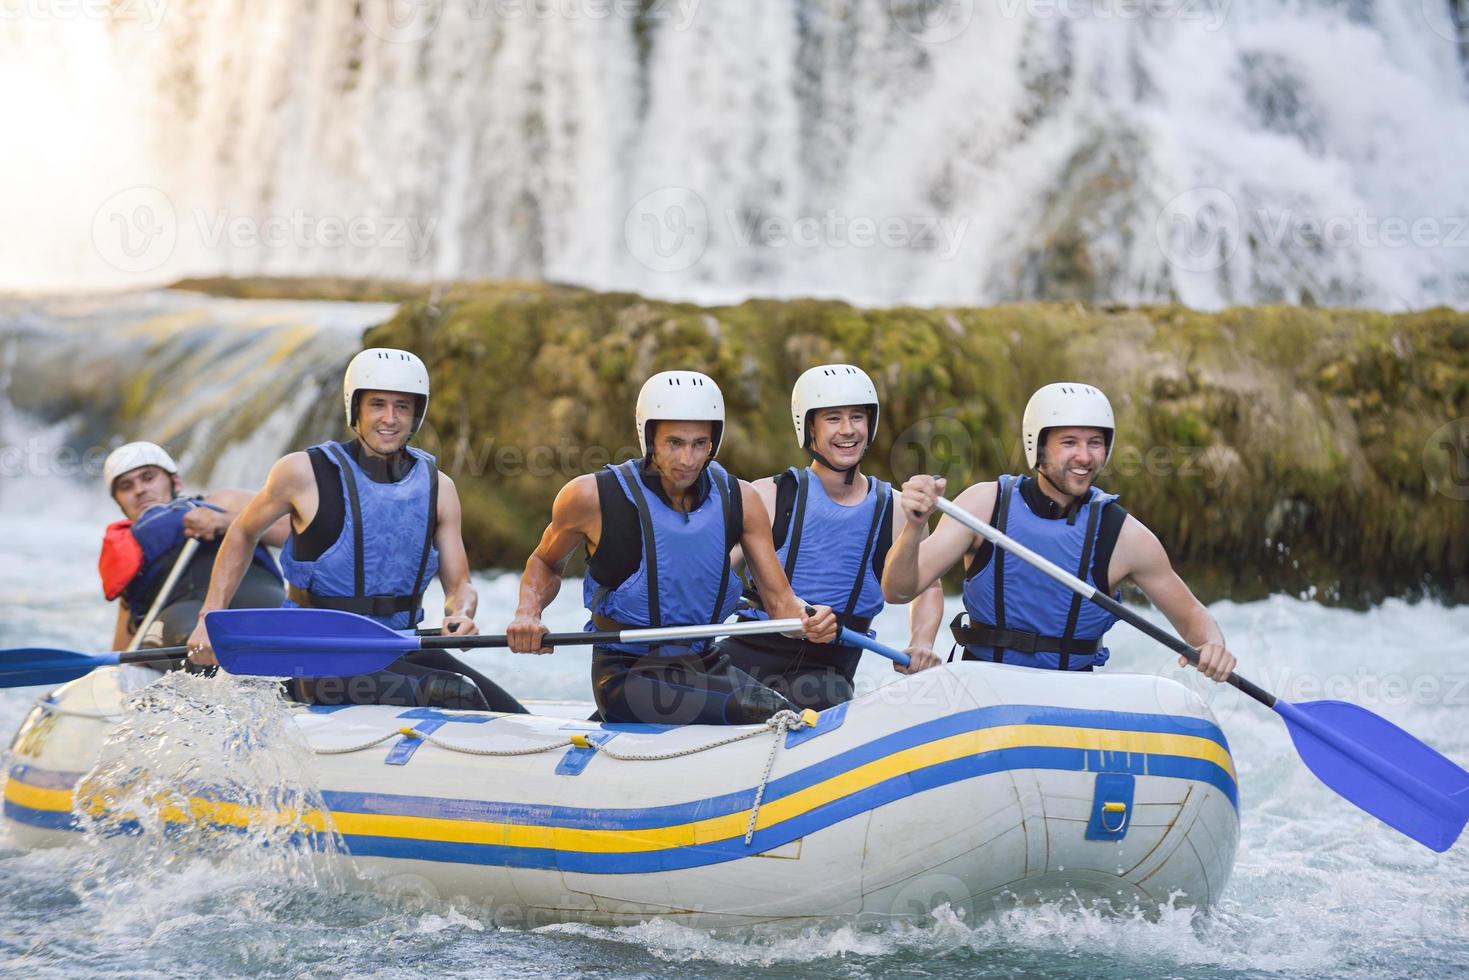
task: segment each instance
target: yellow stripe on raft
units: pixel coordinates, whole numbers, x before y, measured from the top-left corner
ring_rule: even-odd
[[[35,786],[10,778],[6,780],[4,798],[8,801],[33,810],[60,812],[70,812],[72,808],[72,790],[43,788]]]
[[[1021,747],[1064,748],[1135,754],[1181,756],[1214,763],[1235,779],[1231,758],[1219,743],[1199,736],[1040,725],[1013,725],[967,732],[906,749],[847,771],[782,798],[763,804],[756,829],[770,827],[882,782],[931,766],[983,753]],[[440,818],[337,812],[331,814],[332,827],[340,834],[598,853],[645,852],[721,841],[744,835],[748,822],[747,810],[704,820],[658,828],[605,830]],[[323,812],[270,811],[194,798],[187,813],[179,806],[166,807],[161,816],[170,823],[207,821],[218,825],[242,827],[267,821],[279,825],[299,822],[315,832],[328,828]],[[67,812],[73,807],[70,790],[40,788],[8,779],[5,798],[30,809]]]
[[[936,764],[996,750],[1021,747],[1050,747],[1180,756],[1205,760],[1218,765],[1235,778],[1229,754],[1215,741],[1197,736],[1036,725],[1016,725],[962,733],[889,755],[762,806],[756,829],[770,827],[882,782]],[[333,815],[336,829],[343,834],[603,853],[631,853],[710,843],[743,836],[748,823],[748,810],[705,820],[659,828],[606,830],[338,812]]]

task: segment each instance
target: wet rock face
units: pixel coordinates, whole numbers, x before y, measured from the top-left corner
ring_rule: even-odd
[[[538,539],[556,492],[570,478],[635,453],[632,407],[642,380],[658,369],[695,366],[717,378],[731,414],[722,462],[749,480],[802,461],[789,421],[789,386],[803,368],[824,361],[854,361],[872,374],[883,397],[882,425],[865,469],[895,482],[919,471],[938,472],[960,486],[1024,468],[1018,425],[1028,394],[1048,381],[1073,378],[1100,385],[1112,399],[1121,426],[1114,458],[1100,482],[1157,533],[1201,598],[1251,598],[1279,590],[1357,606],[1395,595],[1469,599],[1469,443],[1455,426],[1469,430],[1469,315],[1442,310],[1403,315],[1280,307],[1237,308],[1213,315],[1173,306],[1112,311],[1043,303],[988,308],[863,310],[835,301],[757,301],[712,309],[553,286],[478,284],[449,287],[433,302],[408,302],[391,322],[368,333],[367,343],[414,348],[433,366],[435,395],[422,441],[458,481],[474,564],[519,567]]]

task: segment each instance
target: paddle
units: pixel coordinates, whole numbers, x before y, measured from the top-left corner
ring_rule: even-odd
[[[1445,851],[1456,841],[1469,817],[1469,773],[1404,730],[1366,709],[1348,702],[1324,700],[1296,704],[1281,700],[1237,674],[1231,674],[1228,683],[1280,714],[1303,762],[1327,787],[1371,815],[1435,851]],[[1197,665],[1200,655],[1194,647],[1149,621],[947,500],[939,497],[937,508],[944,514],[1110,612]]]
[[[905,667],[910,665],[910,657],[905,653],[882,643],[864,634],[841,626],[839,633],[838,641],[842,644],[859,647],[879,654]]]
[[[405,635],[364,616],[333,610],[289,608],[220,610],[206,614],[205,622],[217,660],[229,673],[306,677],[352,676],[382,669],[401,657],[422,650],[508,647],[506,635],[441,635],[423,636]],[[542,638],[546,646],[610,643],[643,643],[793,631],[801,629],[801,620],[792,618],[723,624],[548,634]]]
[[[140,664],[177,660],[188,655],[186,646],[114,652],[91,654],[61,649],[31,647],[0,649],[0,689],[32,686],[60,684],[83,676],[100,667],[124,664]]]
[[[168,602],[179,579],[188,566],[199,546],[199,539],[190,538],[185,541],[169,573],[144,618],[135,632],[127,648],[128,651],[135,651],[139,649],[149,628]]]

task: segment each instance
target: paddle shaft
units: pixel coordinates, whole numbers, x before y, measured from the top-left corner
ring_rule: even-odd
[[[1154,639],[1178,653],[1196,666],[1199,661],[1199,652],[1193,646],[1128,609],[1111,597],[1073,575],[941,496],[937,502],[937,509],[998,547],[1004,549]],[[1276,696],[1233,672],[1226,681],[1252,698],[1271,708],[1275,708]]]
[[[195,538],[188,538],[182,547],[178,556],[146,615],[135,632],[126,651],[135,651],[139,649],[147,631],[165,606],[172,594],[174,588],[199,547],[199,540]]]
[[[658,642],[740,635],[798,631],[802,628],[802,620],[793,618],[781,620],[765,620],[698,626],[680,626],[591,632],[549,633],[542,637],[542,646]],[[508,637],[504,635],[478,635],[461,637],[451,634],[419,637],[419,649],[439,649],[502,648],[508,646]]]

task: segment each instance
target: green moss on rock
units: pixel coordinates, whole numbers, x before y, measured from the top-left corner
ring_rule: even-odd
[[[393,320],[369,333],[367,343],[411,348],[423,355],[434,373],[435,396],[423,440],[459,484],[474,564],[518,568],[537,541],[555,493],[571,477],[636,451],[631,412],[642,380],[657,370],[691,366],[713,375],[725,391],[731,421],[722,461],[749,479],[801,462],[789,420],[789,386],[805,367],[833,359],[858,363],[872,375],[883,398],[883,420],[867,468],[896,482],[918,471],[939,472],[960,485],[1024,468],[1018,428],[1025,401],[1036,387],[1059,378],[1089,381],[1107,390],[1119,414],[1119,446],[1101,485],[1120,493],[1128,509],[1156,531],[1201,597],[1247,599],[1282,590],[1360,606],[1393,594],[1469,600],[1469,505],[1435,490],[1422,461],[1432,433],[1469,412],[1469,315],[1441,309],[1401,315],[1292,307],[1237,308],[1210,315],[1177,306],[1103,311],[1074,304],[1028,304],[979,309],[859,309],[838,301],[754,301],[714,308],[556,286],[519,283],[461,283],[405,304]]]

